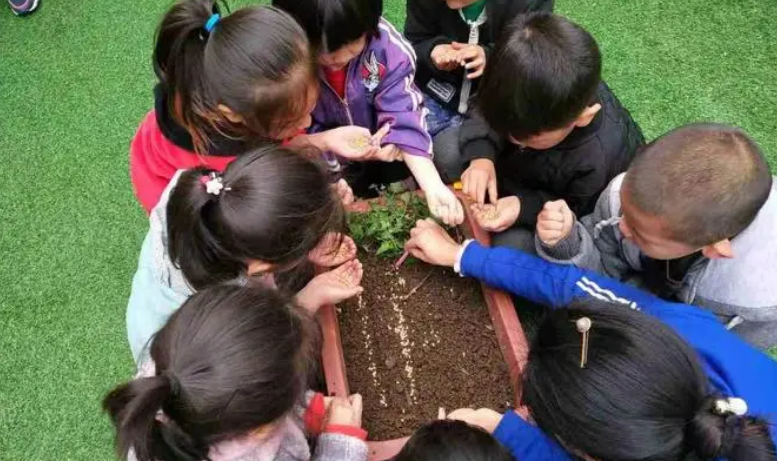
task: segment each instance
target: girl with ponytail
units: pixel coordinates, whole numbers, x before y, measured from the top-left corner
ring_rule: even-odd
[[[154,338],[148,358],[136,379],[118,386],[104,397],[103,406],[115,425],[117,452],[121,460],[154,461],[305,461],[311,459],[325,461],[367,461],[366,434],[360,427],[360,396],[327,403],[322,395],[306,391],[317,353],[317,326],[310,315],[287,301],[274,290],[259,286],[219,285],[200,291],[184,303]],[[312,456],[306,437],[317,437],[316,452]]]
[[[148,213],[157,203],[165,187],[177,170],[199,167],[222,171],[230,161],[262,143],[277,143],[295,138],[292,144],[313,146],[344,155],[354,155],[375,150],[370,147],[357,149],[347,140],[370,135],[369,130],[352,126],[313,135],[300,135],[311,123],[310,115],[318,97],[317,68],[305,34],[297,23],[286,13],[268,6],[253,6],[240,9],[230,14],[214,0],[181,0],[166,13],[157,31],[153,62],[158,81],[154,91],[156,107],[145,117],[132,142],[130,152],[130,173],[137,199]]]
[[[713,314],[692,306],[669,302],[625,284],[576,267],[557,265],[521,252],[503,248],[485,248],[474,242],[457,245],[435,222],[423,221],[413,230],[406,248],[415,256],[430,263],[454,267],[457,272],[550,308],[531,346],[522,374],[524,415],[535,425],[513,412],[503,416],[489,409],[454,411],[450,416],[493,431],[495,437],[521,461],[569,461],[576,458],[600,461],[775,461],[777,433],[777,362],[725,328]]]
[[[245,285],[255,278],[288,294],[296,293],[296,302],[314,313],[323,305],[342,301],[361,293],[362,266],[356,258],[356,246],[350,238],[340,234],[344,227],[344,211],[321,165],[308,158],[282,147],[269,145],[244,154],[229,165],[223,174],[209,169],[199,168],[178,172],[151,213],[149,231],[142,246],[138,269],[134,277],[127,313],[128,338],[134,359],[139,363],[150,339],[184,301],[196,291],[220,283]],[[331,269],[311,278],[313,265]]]

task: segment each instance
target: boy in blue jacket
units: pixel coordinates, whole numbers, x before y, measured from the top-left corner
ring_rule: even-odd
[[[726,459],[736,461],[774,461],[777,430],[765,419],[777,414],[777,363],[724,328],[711,313],[687,305],[668,302],[619,282],[575,267],[557,265],[518,251],[504,248],[488,249],[473,241],[457,244],[432,220],[418,222],[405,248],[415,256],[432,264],[453,267],[459,274],[478,278],[485,283],[555,309],[542,326],[523,372],[523,401],[537,426],[512,413],[502,416],[489,410],[453,412],[452,416],[488,428],[520,461],[571,460],[573,456],[603,461],[650,460],[682,460],[693,454],[698,459]]]

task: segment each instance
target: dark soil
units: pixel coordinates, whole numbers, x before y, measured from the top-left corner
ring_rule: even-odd
[[[437,418],[439,408],[444,407],[448,412],[461,407],[488,407],[502,412],[512,404],[514,396],[507,369],[493,329],[487,307],[478,282],[460,277],[449,269],[440,268],[409,260],[396,272],[392,266],[393,262],[362,253],[358,256],[364,265],[363,295],[340,305],[338,309],[348,380],[351,393],[362,393],[364,404],[363,421],[371,440],[386,440],[409,435],[423,423]],[[428,275],[426,281],[411,297],[401,300]]]

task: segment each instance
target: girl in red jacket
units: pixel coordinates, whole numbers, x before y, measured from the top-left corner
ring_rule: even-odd
[[[354,156],[352,139],[371,135],[367,129],[350,126],[314,135],[296,136],[310,126],[310,115],[318,96],[315,59],[311,54],[305,34],[292,18],[277,9],[260,6],[243,8],[223,18],[215,0],[185,0],[170,8],[158,29],[153,61],[159,82],[155,89],[155,108],[145,117],[132,142],[130,152],[130,173],[136,196],[145,210],[150,211],[177,170],[198,167],[221,170],[236,156],[248,151],[257,144],[287,140],[293,145],[311,144],[322,149]]]

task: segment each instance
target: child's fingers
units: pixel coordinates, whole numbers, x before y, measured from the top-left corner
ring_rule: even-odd
[[[376,133],[372,135],[371,139],[372,145],[379,145],[380,141],[388,134],[391,128],[391,123],[387,123],[382,126],[379,129]]]
[[[482,76],[485,68],[481,68],[477,70],[476,71],[467,73],[467,78],[471,80],[474,79],[478,78]]]
[[[492,180],[490,181],[489,181],[487,186],[489,198],[491,203],[497,203],[498,199],[498,189],[496,181]]]

